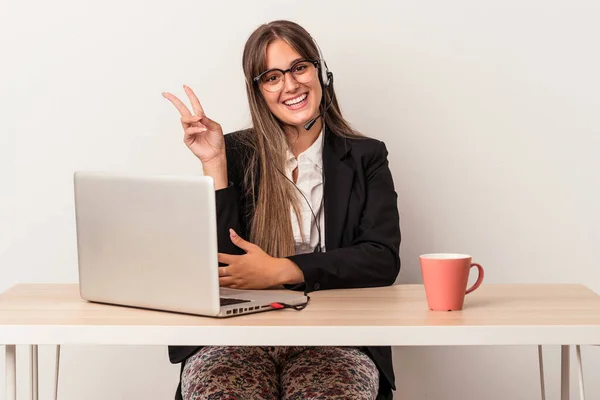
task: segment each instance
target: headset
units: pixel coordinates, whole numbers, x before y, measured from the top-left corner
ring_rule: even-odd
[[[327,111],[331,106],[333,102],[335,96],[335,92],[333,90],[333,73],[329,71],[327,64],[323,57],[321,50],[318,44],[315,39],[311,37],[316,46],[318,50],[319,56],[319,64],[318,68],[321,75],[320,80],[323,86],[323,93],[322,100],[324,103],[325,99],[324,93],[326,89],[330,89],[331,93],[331,98],[329,102],[322,112],[318,115],[307,122],[304,126],[305,130],[310,130],[316,121],[320,118],[324,117]]]

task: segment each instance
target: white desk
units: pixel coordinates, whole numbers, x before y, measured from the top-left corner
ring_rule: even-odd
[[[77,284],[19,284],[0,294],[0,344],[6,344],[7,400],[16,400],[15,345],[30,345],[32,349],[32,398],[37,399],[37,345],[53,344],[58,345],[380,345],[403,346],[492,345],[562,345],[562,400],[569,399],[569,345],[597,344],[600,340],[600,297],[583,285],[559,284],[535,285],[523,284],[501,285],[486,284],[466,298],[464,311],[454,312],[433,312],[428,310],[422,285],[400,285],[381,288],[321,291],[311,293],[311,302],[304,311],[283,310],[223,319],[218,319],[90,303],[80,299]]]

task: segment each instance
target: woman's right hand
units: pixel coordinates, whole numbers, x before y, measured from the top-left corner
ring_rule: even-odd
[[[193,107],[194,113],[193,115],[186,105],[174,95],[163,91],[162,95],[172,103],[178,110],[181,115],[181,122],[184,132],[184,142],[187,146],[200,160],[204,166],[221,163],[225,160],[225,143],[222,129],[220,125],[206,116],[198,99],[190,87],[184,85],[184,89]]]
[[[194,116],[182,101],[172,94],[164,92],[162,96],[167,99],[177,108],[181,115],[181,123],[184,130],[184,142],[187,146],[200,160],[202,164],[204,175],[213,177],[215,190],[225,189],[228,186],[227,165],[224,136],[220,125],[206,116],[198,99],[192,90],[189,86],[184,85],[184,89],[192,105],[194,112]]]

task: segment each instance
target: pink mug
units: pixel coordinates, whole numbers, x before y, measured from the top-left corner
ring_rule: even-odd
[[[482,266],[471,262],[473,258],[469,255],[459,254],[438,253],[436,254],[426,254],[419,256],[428,305],[431,310],[436,311],[448,311],[461,310],[463,307],[465,295],[470,293],[477,289],[482,283],[484,276],[484,271]],[[478,277],[473,286],[467,289],[469,274],[472,267],[477,267],[478,271]]]

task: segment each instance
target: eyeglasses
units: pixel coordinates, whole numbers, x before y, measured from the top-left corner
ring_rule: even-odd
[[[285,79],[285,73],[290,72],[293,78],[299,83],[309,83],[315,76],[318,65],[318,61],[308,60],[300,60],[292,65],[289,69],[285,70],[277,69],[270,69],[253,78],[254,82],[257,82],[261,87],[270,92],[277,92],[283,88]]]

